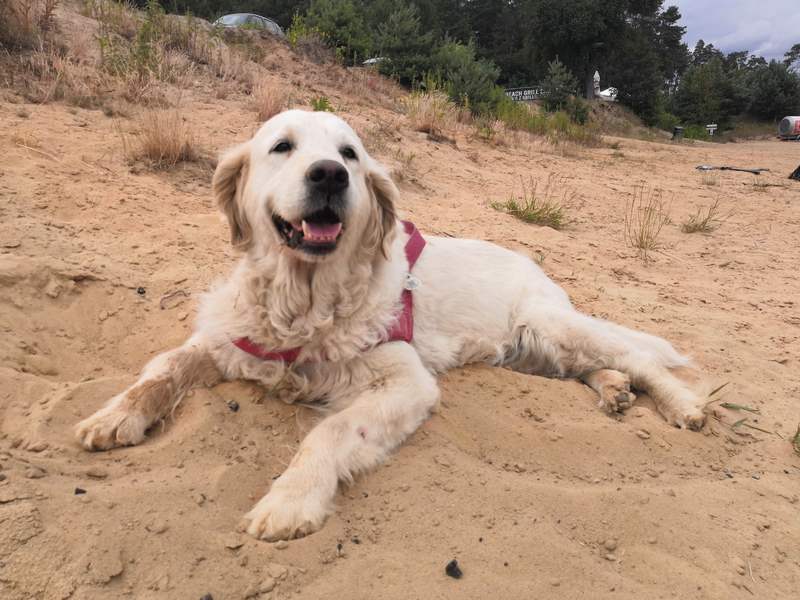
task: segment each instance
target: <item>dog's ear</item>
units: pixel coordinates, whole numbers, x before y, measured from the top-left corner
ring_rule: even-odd
[[[246,217],[242,200],[243,188],[248,175],[250,150],[249,143],[243,143],[226,152],[220,159],[212,180],[212,190],[218,206],[228,220],[231,232],[231,244],[238,249],[245,250],[250,246],[252,239],[252,229]]]
[[[397,217],[395,206],[399,199],[399,191],[394,183],[383,167],[375,163],[367,175],[367,182],[375,200],[375,222],[373,226],[377,235],[377,243],[380,247],[384,257],[388,258],[391,244],[394,234]]]

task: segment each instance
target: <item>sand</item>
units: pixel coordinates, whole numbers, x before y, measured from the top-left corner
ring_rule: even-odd
[[[76,446],[72,426],[126,386],[152,355],[180,344],[190,333],[199,295],[237,260],[210,194],[211,167],[203,162],[160,173],[126,163],[117,131],[132,129],[132,121],[56,104],[28,105],[9,92],[0,107],[0,402],[0,597],[5,599],[212,598],[499,599],[546,598],[788,598],[796,595],[800,576],[800,460],[789,443],[798,423],[800,336],[800,184],[784,179],[800,162],[799,145],[768,140],[719,145],[606,138],[604,148],[559,151],[535,138],[506,136],[497,146],[472,138],[468,129],[455,134],[455,144],[430,141],[397,112],[300,77],[296,70],[274,78],[295,80],[310,94],[328,93],[336,110],[362,133],[379,158],[395,170],[403,195],[400,209],[425,232],[490,240],[529,255],[567,290],[580,310],[665,337],[694,357],[711,387],[728,384],[717,398],[754,407],[759,413],[727,412],[698,433],[669,428],[644,397],[619,420],[597,410],[594,393],[578,382],[549,380],[476,365],[443,376],[441,409],[383,466],[340,491],[337,512],[320,532],[284,546],[259,542],[235,531],[239,519],[282,471],[311,422],[311,415],[270,398],[255,385],[234,382],[195,392],[139,447],[89,454]],[[182,96],[183,113],[209,155],[248,138],[256,126],[252,110],[241,94],[218,100],[201,84]],[[489,207],[520,188],[520,177],[544,181],[554,172],[579,197],[562,232],[522,223]],[[664,190],[673,217],[662,233],[663,248],[644,263],[624,241],[625,202],[641,180]],[[696,209],[717,199],[728,218],[712,234],[684,234],[679,227]],[[698,163],[771,168],[757,180],[744,173],[722,173],[704,185]],[[445,565],[455,557],[465,575],[458,580],[445,576]]]

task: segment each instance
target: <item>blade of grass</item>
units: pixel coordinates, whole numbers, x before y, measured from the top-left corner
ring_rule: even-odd
[[[742,405],[734,403],[728,402],[724,402],[720,404],[720,406],[727,409],[736,410],[743,410],[749,412],[756,413],[760,413],[760,409],[751,407],[746,405]]]

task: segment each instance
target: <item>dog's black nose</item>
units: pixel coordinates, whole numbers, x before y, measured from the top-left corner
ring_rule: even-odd
[[[328,194],[340,192],[347,188],[349,181],[349,176],[347,171],[341,163],[333,160],[321,160],[312,164],[309,168],[306,174],[306,179],[311,187],[321,192]]]

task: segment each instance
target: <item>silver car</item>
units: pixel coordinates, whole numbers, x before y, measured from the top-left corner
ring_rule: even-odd
[[[285,37],[283,30],[276,22],[268,18],[253,14],[243,13],[224,15],[216,20],[213,25],[226,28],[239,28],[261,30],[281,37]]]

